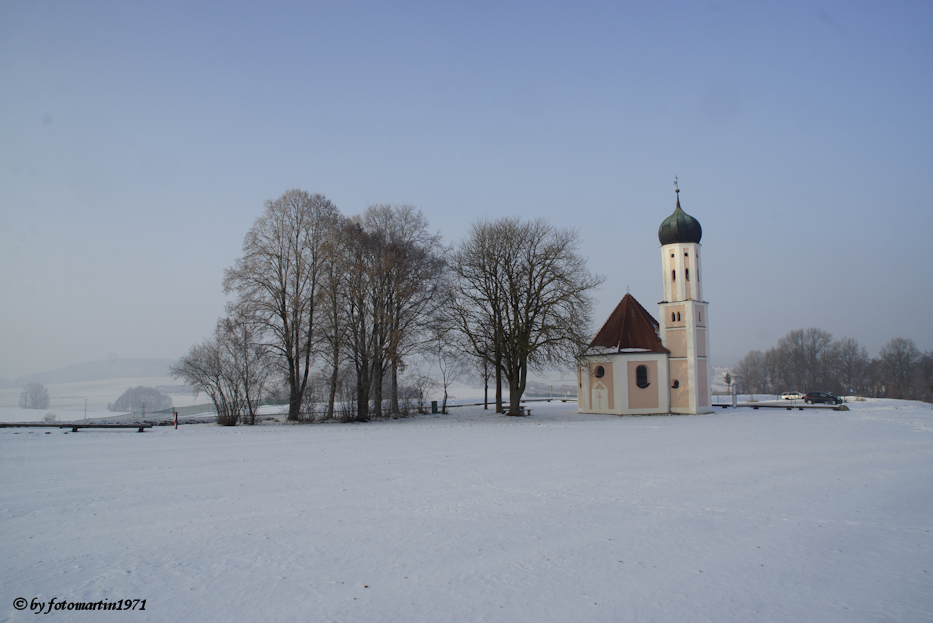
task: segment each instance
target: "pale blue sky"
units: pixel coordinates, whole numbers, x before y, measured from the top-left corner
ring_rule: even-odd
[[[657,227],[674,208],[673,176],[680,176],[682,206],[703,224],[705,298],[709,301],[713,363],[731,364],[752,348],[767,349],[789,330],[813,326],[860,340],[873,355],[892,336],[912,337],[922,349],[933,349],[933,285],[926,275],[933,216],[926,186],[933,163],[933,4],[926,2],[739,3],[735,2],[572,3],[542,2],[385,3],[6,2],[0,3],[0,375],[6,378],[108,356],[176,358],[211,332],[223,310],[222,271],[236,259],[245,233],[268,200],[294,186],[327,195],[345,215],[358,213],[374,202],[406,202],[419,206],[447,241],[456,240],[478,216],[516,215],[579,228],[592,269],[609,277],[598,293],[597,328],[628,288],[654,314],[662,293]]]

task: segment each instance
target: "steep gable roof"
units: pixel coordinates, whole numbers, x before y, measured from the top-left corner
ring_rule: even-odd
[[[616,350],[620,352],[627,349],[638,349],[649,352],[666,353],[670,352],[663,345],[658,335],[659,324],[637,301],[634,297],[627,293],[620,302],[591,342],[590,348],[596,347]]]

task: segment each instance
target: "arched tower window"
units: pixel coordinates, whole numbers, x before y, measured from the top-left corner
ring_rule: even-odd
[[[672,312],[672,316],[671,320],[672,322],[676,321],[675,314],[676,313]]]
[[[672,275],[672,281],[676,281],[676,270],[673,270],[671,271]]]
[[[647,367],[643,365],[639,365],[636,369],[636,386],[643,389],[647,388],[650,384],[648,380],[648,372]]]
[[[676,319],[677,321],[681,321],[681,316],[680,312],[677,312],[676,314],[677,318]]]
[[[689,281],[690,279],[689,272],[689,268],[686,268],[685,271],[685,279]]]

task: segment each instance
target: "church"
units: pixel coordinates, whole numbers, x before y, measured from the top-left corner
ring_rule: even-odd
[[[676,187],[676,209],[661,223],[658,233],[661,249],[661,262],[664,299],[658,304],[659,322],[633,297],[627,293],[600,329],[586,350],[577,358],[578,380],[578,411],[582,413],[629,414],[695,414],[711,412],[711,379],[709,366],[708,303],[703,300],[700,243],[702,233],[700,222],[682,211]]]

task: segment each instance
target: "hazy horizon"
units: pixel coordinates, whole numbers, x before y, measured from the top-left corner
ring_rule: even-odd
[[[679,176],[683,209],[701,222],[712,363],[729,366],[751,349],[768,349],[790,330],[816,327],[860,341],[873,357],[891,337],[911,337],[922,350],[933,350],[933,330],[925,315],[933,304],[933,288],[922,274],[933,215],[924,185],[933,164],[933,76],[933,4],[787,3],[768,5],[724,2],[623,6],[612,2],[511,4],[463,3],[242,4],[220,10],[208,3],[13,2],[0,5],[0,145],[0,377],[7,379],[90,361],[143,358],[176,359],[209,334],[224,310],[221,274],[239,256],[243,237],[267,201],[294,187],[326,195],[346,215],[359,214],[373,202],[417,205],[446,242],[456,241],[478,217],[545,217],[557,226],[579,228],[590,269],[608,278],[597,294],[594,332],[628,290],[655,316],[662,294],[658,226],[674,209],[673,178]]]

